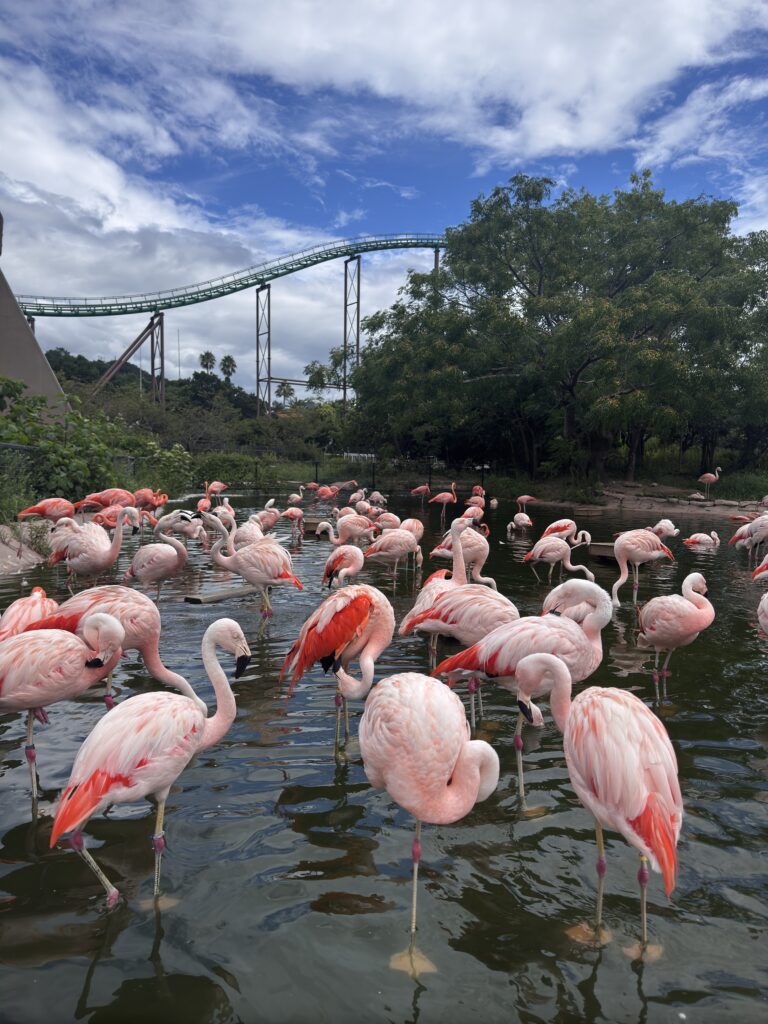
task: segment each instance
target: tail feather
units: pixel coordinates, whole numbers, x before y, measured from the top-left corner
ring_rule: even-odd
[[[43,515],[44,513],[40,505],[33,505],[17,513],[17,518],[21,518],[25,516],[32,515]]]
[[[129,778],[120,774],[114,775],[98,769],[83,782],[68,786],[62,794],[56,814],[50,841],[51,849],[62,834],[77,828],[87,820],[98,807],[104,797],[114,785],[128,786],[132,784]]]
[[[72,633],[76,633],[84,614],[83,612],[75,613],[66,612],[62,613],[55,613],[46,617],[31,623],[26,627],[25,632],[34,630],[57,629],[63,630]]]
[[[669,897],[675,886],[677,867],[676,838],[672,814],[655,793],[651,793],[648,797],[644,808],[640,815],[628,822],[630,826],[643,840],[652,852],[662,874],[665,890]]]
[[[437,677],[461,670],[480,670],[481,666],[478,656],[477,649],[478,645],[476,644],[444,660],[431,672],[431,676]]]

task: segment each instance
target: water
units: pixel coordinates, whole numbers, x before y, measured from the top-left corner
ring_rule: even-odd
[[[615,939],[601,951],[574,945],[565,930],[594,915],[595,847],[592,824],[569,785],[560,739],[547,713],[544,732],[525,731],[528,802],[547,806],[546,816],[524,819],[518,814],[513,733],[517,709],[510,693],[485,686],[486,715],[479,733],[499,751],[502,774],[497,792],[456,825],[423,827],[418,945],[440,970],[417,981],[389,969],[389,958],[408,944],[412,819],[382,792],[371,790],[356,752],[342,766],[333,762],[334,680],[313,669],[288,698],[276,675],[301,624],[321,598],[319,580],[330,545],[309,538],[294,555],[294,566],[306,589],[274,592],[275,618],[260,641],[257,602],[251,598],[200,606],[183,603],[184,592],[236,584],[194,548],[187,574],[163,590],[161,654],[168,665],[189,677],[209,703],[213,693],[201,667],[200,642],[205,626],[224,614],[238,619],[252,643],[254,658],[245,676],[234,683],[239,713],[227,737],[188,766],[168,796],[161,908],[151,904],[154,813],[147,803],[123,806],[87,825],[87,845],[126,899],[106,914],[102,889],[76,854],[48,849],[49,819],[31,828],[22,716],[0,716],[0,1021],[183,1022],[463,1021],[472,1015],[484,1021],[722,1021],[728,1012],[741,1021],[766,1020],[766,904],[768,645],[754,627],[760,589],[748,575],[745,555],[723,545],[715,555],[694,555],[673,539],[678,562],[641,568],[641,600],[678,589],[687,571],[704,571],[718,618],[693,646],[674,654],[665,721],[677,753],[686,812],[679,845],[680,875],[671,901],[654,872],[648,889],[650,938],[665,949],[658,963],[633,963],[622,950],[638,938],[637,856],[619,836],[608,833],[605,921]],[[105,710],[96,695],[50,709],[51,725],[36,729],[43,812],[49,816],[81,742]],[[622,608],[604,632],[605,660],[589,683],[622,685],[651,701],[648,655],[636,648],[630,584],[625,585]],[[538,611],[547,590],[520,561],[531,539],[501,545],[510,507],[488,514],[492,532],[489,571],[524,614]],[[400,669],[427,670],[425,641],[411,636],[396,640],[378,663],[377,677]],[[0,608],[35,584],[62,598],[63,572],[41,569],[0,581]],[[597,540],[650,521],[647,512],[598,513],[581,522]],[[115,677],[121,700],[154,686],[132,654]],[[699,510],[674,516],[683,533],[727,527]],[[400,574],[393,599],[398,622],[413,601],[413,577]],[[568,510],[536,507],[534,535]],[[616,564],[592,559],[598,583],[610,589]],[[362,577],[393,595],[388,570],[375,568]],[[425,545],[438,536],[439,512],[432,508]],[[395,511],[419,514],[419,503],[391,500]]]

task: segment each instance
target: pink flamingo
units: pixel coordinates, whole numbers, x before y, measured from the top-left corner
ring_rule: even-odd
[[[229,501],[229,497],[225,495],[221,501],[212,512],[214,514],[220,517],[227,515],[236,520],[236,511]]]
[[[215,714],[208,718],[206,705],[197,697],[161,692],[137,695],[122,703],[96,725],[78,751],[69,780],[61,796],[54,821],[50,842],[51,849],[63,833],[71,832],[70,843],[94,872],[106,891],[108,908],[113,908],[119,897],[118,891],[103,873],[85,847],[80,830],[88,819],[113,804],[128,803],[152,796],[157,802],[155,830],[152,840],[155,856],[154,895],[159,896],[161,857],[166,846],[164,828],[165,803],[172,785],[195,754],[212,746],[225,735],[235,718],[236,702],[225,673],[216,655],[216,645],[236,657],[235,679],[242,675],[250,659],[251,653],[241,628],[233,619],[222,618],[207,627],[202,643],[203,663],[216,695],[217,705]]]
[[[388,563],[393,566],[393,581],[395,580],[399,561],[405,557],[406,561],[410,555],[415,555],[416,565],[421,566],[423,562],[423,557],[421,549],[413,533],[399,528],[385,530],[364,552],[365,559]]]
[[[188,555],[187,550],[183,543],[164,531],[183,519],[190,520],[183,511],[177,510],[157,520],[153,533],[160,542],[141,545],[134,555],[130,566],[124,574],[123,583],[135,578],[144,586],[157,583],[156,601],[159,601],[161,589],[163,582],[181,572],[187,564]]]
[[[147,670],[153,678],[167,686],[172,686],[191,697],[195,694],[185,678],[167,668],[160,657],[159,644],[161,629],[161,617],[155,603],[140,591],[119,585],[105,585],[84,590],[62,603],[54,613],[27,626],[27,631],[43,629],[61,629],[83,636],[84,625],[89,615],[99,612],[110,615],[120,623],[124,631],[124,638],[121,647],[124,652],[132,649],[138,651]],[[111,671],[107,677],[107,692],[104,699],[108,709],[114,704],[111,694]]]
[[[704,473],[698,478],[698,482],[705,484],[705,498],[709,499],[709,488],[719,480],[719,475],[722,471],[721,467],[717,466],[715,472],[716,473]]]
[[[661,722],[637,696],[619,688],[589,687],[571,700],[571,679],[566,665],[559,659],[540,654],[522,660],[518,665],[518,703],[525,714],[529,694],[551,691],[551,710],[557,726],[563,732],[565,757],[571,781],[581,803],[594,816],[598,851],[597,869],[598,881],[596,924],[588,938],[601,944],[606,940],[602,927],[603,886],[606,869],[603,827],[618,831],[640,854],[639,873],[642,933],[639,955],[656,953],[648,947],[646,890],[649,878],[648,865],[662,874],[667,896],[674,890],[677,867],[676,846],[682,823],[683,809],[675,751]],[[576,937],[584,935],[584,926],[569,933]]]
[[[768,635],[768,592],[763,594],[763,595],[759,603],[757,611],[758,623],[764,635]]]
[[[485,498],[478,495],[474,495],[469,498],[465,500],[465,505],[472,506],[482,509],[486,508],[485,507]]]
[[[305,489],[303,485],[299,485],[299,493],[292,493],[288,496],[287,503],[289,505],[300,505],[303,499],[303,494]]]
[[[674,561],[674,554],[651,530],[637,529],[621,534],[614,543],[614,553],[620,568],[620,574],[612,589],[612,599],[614,607],[620,607],[618,591],[628,578],[628,565],[632,565],[633,577],[633,603],[636,603],[639,586],[639,564],[667,557]]]
[[[364,500],[368,489],[366,488],[360,488],[355,491],[349,495],[348,501],[349,505],[354,506],[356,502]]]
[[[291,672],[290,691],[315,662],[320,661],[325,672],[332,668],[337,680],[335,753],[340,750],[340,719],[343,706],[345,725],[345,742],[349,735],[347,699],[364,699],[373,685],[375,661],[392,640],[395,624],[392,606],[384,595],[374,587],[362,584],[352,584],[328,596],[306,621],[285,659],[280,672],[280,679]],[[348,665],[354,658],[359,662],[361,677],[357,680],[348,673]]]
[[[720,539],[718,535],[714,530],[710,534],[700,533],[694,533],[689,537],[684,539],[683,542],[686,546],[712,550],[717,549],[720,545]]]
[[[473,485],[471,492],[472,496],[479,496],[484,498],[486,493],[485,488],[481,485]]]
[[[111,616],[97,613],[89,616],[83,624],[83,639],[63,630],[48,630],[20,633],[0,642],[0,677],[3,681],[0,696],[0,713],[27,711],[27,732],[25,755],[29,766],[32,784],[33,816],[37,818],[37,782],[35,769],[36,753],[33,737],[34,718],[47,725],[48,721],[45,705],[77,697],[107,674],[119,660],[124,634],[122,626]]]
[[[320,537],[327,532],[329,541],[337,547],[350,541],[368,541],[379,530],[364,515],[344,516],[337,524],[338,536],[334,534],[333,525],[325,520],[317,525],[315,532],[316,537]]]
[[[68,573],[88,577],[95,577],[109,568],[116,562],[122,546],[124,520],[128,519],[136,532],[141,520],[135,507],[125,506],[117,516],[115,532],[111,542],[105,529],[93,523],[78,524],[72,519],[65,518],[59,521],[51,535],[51,546],[54,552],[51,560],[56,561],[65,558]]]
[[[527,512],[527,503],[536,502],[538,499],[531,495],[524,494],[518,497],[516,500],[519,512]]]
[[[30,624],[54,613],[59,607],[58,602],[47,597],[44,589],[40,587],[34,587],[28,596],[19,598],[8,606],[0,618],[0,641],[17,634],[25,631]]]
[[[230,487],[226,484],[216,480],[210,483],[206,480],[205,487],[206,496],[210,498],[213,497],[221,500],[222,493]]]
[[[74,503],[74,509],[79,510],[86,505],[91,505],[99,508],[106,507],[110,505],[120,505],[124,507],[133,507],[135,503],[134,493],[123,488],[109,488],[100,492],[96,492],[88,495],[83,499]]]
[[[387,530],[401,528],[401,520],[396,514],[387,511],[380,514],[376,519],[376,523],[382,531]]]
[[[336,507],[332,508],[332,514],[335,520],[342,518],[349,515],[355,515],[357,510],[353,507],[348,505],[340,508]]]
[[[573,519],[564,518],[553,522],[547,527],[542,535],[542,539],[550,536],[555,535],[572,543],[577,534],[578,528],[576,523]]]
[[[489,506],[491,510],[495,510],[498,508],[499,502],[497,498],[491,497],[489,500]]]
[[[63,518],[73,518],[76,511],[73,504],[64,498],[55,497],[41,500],[35,504],[21,511],[16,516],[20,519],[32,515],[40,516],[54,523]]]
[[[487,538],[490,530],[483,524],[479,530],[473,529],[464,531],[461,535],[460,541],[463,551],[464,560],[466,565],[471,565],[471,577],[474,582],[484,584],[496,590],[497,586],[495,580],[491,577],[485,577],[481,575],[481,571],[489,555],[489,546]],[[430,558],[452,558],[454,544],[450,533],[443,537],[439,545],[434,548],[430,554]]]
[[[93,514],[91,521],[94,524],[102,527],[107,530],[115,530],[118,516],[125,506],[117,505],[108,505]],[[157,520],[146,510],[141,509],[139,513],[140,520],[148,519],[153,526],[156,524]]]
[[[657,704],[659,700],[659,656],[662,651],[668,652],[661,671],[664,694],[666,698],[666,682],[668,675],[668,665],[673,651],[680,647],[687,646],[696,639],[701,631],[711,625],[715,617],[715,610],[706,597],[707,589],[705,577],[696,571],[685,578],[682,585],[682,596],[674,594],[655,597],[645,604],[638,612],[640,631],[638,637],[638,646],[655,649],[655,661],[653,675]]]
[[[535,568],[535,562],[543,562],[549,565],[548,581],[551,585],[553,571],[556,564],[560,563],[561,567],[570,572],[583,572],[587,580],[594,582],[594,575],[585,565],[574,565],[570,560],[571,546],[564,540],[555,536],[541,538],[525,555],[523,561],[529,562],[536,578],[540,581]],[[591,543],[591,538],[585,542]]]
[[[292,507],[285,510],[282,514],[283,517],[288,519],[291,523],[292,529],[292,536],[296,538],[303,536],[303,522],[304,514],[302,509],[296,507]]]
[[[283,547],[270,538],[266,538],[247,545],[236,552],[231,536],[222,522],[215,516],[209,513],[201,513],[206,523],[221,534],[210,552],[213,561],[225,568],[240,575],[250,584],[261,590],[262,599],[261,612],[264,620],[272,616],[273,612],[267,588],[291,584],[300,590],[304,589],[302,583],[292,572],[292,561],[290,553]],[[227,555],[222,554],[221,548],[227,543]]]
[[[342,545],[334,550],[326,561],[321,582],[321,586],[327,585],[329,589],[335,586],[343,586],[349,578],[355,575],[364,567],[364,556],[362,551],[359,547],[352,545]]]
[[[206,512],[210,511],[211,507],[211,501],[207,494],[198,500],[196,508],[198,512]]]
[[[314,494],[317,501],[327,501],[333,499],[339,491],[339,487],[332,485],[321,485]]]
[[[354,504],[354,509],[357,514],[364,515],[368,516],[368,513],[372,511],[372,506],[368,501],[363,499],[358,501]]]
[[[234,518],[222,513],[219,517],[229,529],[232,536],[233,543],[236,550],[255,542],[264,538],[265,534],[262,528],[257,514],[251,515],[246,522],[238,526]]]
[[[279,509],[275,507],[274,499],[270,499],[265,505],[264,509],[251,516],[251,520],[258,522],[264,533],[270,532],[281,518],[283,513]]]
[[[673,522],[667,518],[663,518],[657,522],[655,526],[648,528],[658,536],[662,538],[679,536],[680,530],[674,526]]]
[[[163,493],[159,489],[153,491],[153,488],[145,487],[134,492],[134,501],[137,508],[153,513],[168,502],[168,495]]]
[[[499,759],[492,747],[484,741],[471,740],[462,701],[446,687],[419,673],[403,672],[381,680],[368,697],[359,728],[360,747],[366,775],[374,787],[386,790],[392,799],[416,818],[416,829],[412,847],[413,869],[410,939],[408,951],[392,958],[390,965],[414,974],[435,969],[415,948],[418,867],[421,856],[421,823],[450,824],[464,817],[477,802],[487,799],[495,791],[499,777]]]
[[[407,518],[400,523],[400,528],[407,530],[413,534],[418,542],[420,542],[424,533],[424,524],[421,520],[414,518]]]
[[[533,527],[533,522],[527,514],[519,511],[507,525],[506,531],[508,540],[512,538],[513,533],[517,530],[524,530]]]
[[[764,573],[768,571],[768,555],[766,555],[762,562],[753,570],[752,575],[752,579],[757,579]]]
[[[411,495],[419,497],[423,507],[424,498],[431,494],[431,490],[428,484],[425,484],[412,488],[410,492]]]
[[[305,490],[317,491],[320,485],[316,482],[312,481],[304,485]]]
[[[456,486],[456,481],[452,482],[450,491],[440,492],[431,497],[428,503],[437,503],[441,505],[441,522],[445,521],[446,508],[448,504],[457,503]]]
[[[462,513],[461,517],[468,519],[477,524],[484,518],[484,511],[482,508],[475,506],[470,506]]]
[[[369,496],[369,500],[372,505],[381,506],[387,506],[388,500],[379,490],[373,490]]]

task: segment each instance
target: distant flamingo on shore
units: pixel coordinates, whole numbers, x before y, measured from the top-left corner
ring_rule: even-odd
[[[715,473],[704,473],[698,478],[698,482],[705,484],[705,498],[709,499],[709,490],[712,485],[718,482],[719,478],[719,475],[722,471],[721,467],[716,467]]]

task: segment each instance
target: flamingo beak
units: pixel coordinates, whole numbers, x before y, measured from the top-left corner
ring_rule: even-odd
[[[104,661],[99,656],[86,660],[85,667],[88,668],[100,668],[104,667]]]
[[[768,571],[768,564],[762,564],[753,570],[752,577],[753,579],[757,579],[761,574]]]
[[[236,679],[241,677],[243,675],[251,660],[251,654],[244,654],[238,656],[236,660],[236,666],[234,675]]]
[[[530,705],[522,700],[518,700],[517,703],[520,711],[528,722],[529,724],[533,724],[533,715],[531,710]]]

